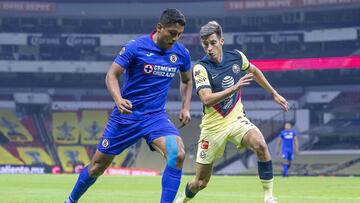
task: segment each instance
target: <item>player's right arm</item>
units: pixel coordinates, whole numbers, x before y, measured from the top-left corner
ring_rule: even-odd
[[[121,113],[125,114],[129,114],[132,113],[131,108],[132,110],[132,105],[130,101],[122,98],[120,91],[120,88],[118,82],[118,78],[123,74],[125,70],[118,64],[116,63],[114,61],[107,72],[105,81],[106,83],[107,88],[110,94],[115,102],[117,107]]]
[[[279,155],[280,155],[280,151],[282,140],[280,136],[279,136],[276,147],[276,154]]]
[[[236,84],[229,88],[227,88],[219,92],[212,92],[207,72],[203,66],[199,64],[198,64],[194,66],[193,73],[195,81],[196,88],[201,101],[205,106],[210,107],[224,100],[236,92],[239,91],[242,86],[249,85],[252,80],[253,75],[251,74],[247,74],[240,79]]]

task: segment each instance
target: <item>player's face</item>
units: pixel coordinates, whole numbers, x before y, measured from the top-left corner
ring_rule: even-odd
[[[208,58],[212,61],[219,63],[221,62],[222,58],[222,47],[224,43],[224,39],[219,37],[214,33],[206,38],[203,38],[202,41],[202,45],[204,49],[204,50],[208,56]]]
[[[175,23],[175,24],[164,26],[162,24],[158,24],[157,28],[158,38],[157,37],[158,46],[163,49],[171,49],[172,47],[179,38],[181,34],[182,34],[184,30],[184,26],[180,25],[179,23]]]
[[[284,126],[286,130],[290,130],[291,128],[291,124],[289,123],[285,123],[285,126]]]

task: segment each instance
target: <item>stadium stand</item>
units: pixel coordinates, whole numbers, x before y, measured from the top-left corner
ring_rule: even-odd
[[[158,19],[153,14],[162,9],[156,0],[120,1],[106,0],[97,5],[96,0],[37,0],[24,2],[37,2],[48,3],[53,10],[36,12],[0,10],[0,107],[5,106],[5,110],[0,110],[0,164],[32,164],[39,163],[61,165],[65,172],[72,172],[74,164],[87,164],[90,156],[95,152],[97,141],[101,135],[109,112],[113,106],[113,102],[104,85],[105,73],[111,62],[124,44],[134,37],[151,31]],[[288,60],[285,64],[292,64],[294,59],[313,59],[319,61],[325,61],[329,58],[360,56],[360,33],[360,4],[324,4],[320,6],[283,9],[279,12],[274,8],[263,8],[246,10],[226,9],[227,1],[206,0],[210,6],[206,14],[185,9],[191,6],[181,5],[187,14],[187,26],[181,40],[191,53],[194,62],[203,56],[203,51],[198,38],[198,31],[203,24],[210,20],[216,20],[223,25],[225,36],[225,49],[239,49],[245,53],[251,61],[278,60]],[[348,57],[345,64],[324,69],[312,65],[301,67],[295,70],[278,67],[277,71],[267,71],[265,74],[269,80],[287,99],[296,101],[293,112],[285,115],[281,114],[274,116],[273,107],[266,105],[273,98],[255,85],[245,88],[242,96],[248,116],[261,129],[271,147],[283,121],[292,120],[299,129],[301,147],[303,151],[359,150],[359,88],[360,68],[355,66],[348,67],[351,61]],[[330,156],[301,154],[295,160],[291,175],[342,174],[358,174],[359,163],[354,154],[334,154],[335,160],[330,160]],[[155,153],[150,153],[146,143],[140,142],[124,152],[114,160],[113,165],[120,166],[162,169],[165,163],[162,158]],[[197,105],[193,110],[193,118],[191,123],[180,130],[186,147],[187,155],[184,167],[184,173],[194,173],[194,164],[201,117],[201,105]],[[256,172],[250,163],[252,154],[248,151],[239,151],[232,145],[227,145],[224,157],[216,163],[216,170],[223,170],[237,161],[241,161],[245,171],[236,173]],[[49,95],[50,103],[38,105],[30,102],[20,103],[14,97],[15,92],[42,93]],[[335,98],[328,101],[310,102],[307,96],[313,91],[325,90],[340,92]],[[135,15],[131,11],[113,12],[117,8],[101,9],[113,3],[122,2],[131,8],[136,4],[147,3],[143,10]],[[169,101],[174,102],[173,106],[181,106],[178,87],[181,80],[176,77],[168,96]],[[178,127],[177,109],[170,109],[171,119]],[[83,13],[73,13],[69,7],[79,8]],[[193,102],[198,104],[199,98],[194,91]],[[300,113],[303,109],[308,110],[308,115]],[[215,13],[210,19],[208,13]],[[276,171],[280,165],[276,162]],[[205,0],[194,0],[201,3]],[[83,2],[91,3],[82,6]]]
[[[54,163],[50,157],[43,148],[37,147],[17,147],[17,150],[20,157],[27,165],[54,165]]]
[[[9,164],[20,165],[25,164],[20,160],[18,159],[9,152],[3,147],[0,147],[0,164]]]
[[[79,135],[78,118],[75,112],[56,112],[52,114],[52,132],[55,142],[59,144],[77,144],[79,141]]]
[[[61,163],[62,169],[63,167],[64,172],[72,173],[74,171],[74,167],[79,164],[83,165],[90,162],[90,160],[86,150],[85,147],[81,146],[58,146],[57,149],[58,155]]]

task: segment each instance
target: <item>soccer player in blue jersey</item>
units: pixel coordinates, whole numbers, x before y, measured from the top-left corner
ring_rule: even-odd
[[[273,193],[273,173],[271,157],[268,147],[262,134],[259,129],[246,118],[241,101],[241,88],[249,84],[253,78],[262,88],[273,96],[274,101],[282,106],[288,112],[288,103],[269,83],[263,74],[257,67],[250,63],[245,55],[238,50],[223,50],[224,39],[221,26],[216,21],[211,21],[200,28],[200,35],[202,45],[206,54],[193,68],[193,74],[196,86],[197,92],[203,104],[203,116],[201,126],[201,132],[198,144],[196,174],[195,178],[187,183],[184,192],[177,198],[176,203],[182,203],[190,201],[198,192],[206,187],[212,174],[213,164],[215,160],[223,156],[226,145],[229,141],[233,143],[239,148],[245,147],[254,151],[258,159],[258,173],[263,187],[265,203],[276,203]]]
[[[185,153],[183,142],[178,131],[168,118],[164,108],[168,91],[172,80],[176,73],[180,71],[181,82],[180,87],[180,92],[182,96],[182,107],[179,118],[183,126],[191,120],[189,110],[192,88],[191,61],[189,53],[185,47],[177,41],[184,30],[185,17],[178,9],[166,9],[161,16],[154,32],[148,35],[139,37],[129,42],[118,55],[108,71],[106,77],[106,85],[116,105],[110,117],[98,146],[97,150],[92,159],[90,164],[83,169],[66,203],[77,202],[86,191],[90,187],[112,162],[113,158],[143,137],[151,148],[158,151],[163,155],[167,162],[162,178],[162,186],[161,203],[172,203],[179,187]],[[124,79],[121,91],[118,83],[118,78],[123,75]],[[102,199],[106,202],[106,196]]]
[[[288,175],[288,169],[289,171],[291,165],[291,161],[292,161],[294,157],[293,153],[295,149],[295,153],[298,154],[299,150],[299,146],[297,137],[296,133],[294,129],[292,129],[292,125],[290,122],[286,122],[284,126],[284,130],[280,132],[277,144],[277,146],[276,151],[278,155],[280,152],[280,146],[282,149],[283,169],[283,173],[281,174],[285,177],[289,176]]]

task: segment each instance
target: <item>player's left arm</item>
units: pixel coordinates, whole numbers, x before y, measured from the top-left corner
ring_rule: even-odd
[[[299,144],[297,136],[295,136],[293,140],[294,144],[294,146],[295,154],[299,154]]]
[[[273,96],[274,101],[283,107],[285,111],[287,111],[289,110],[289,106],[287,100],[278,93],[271,85],[265,77],[261,70],[254,65],[250,63],[249,64],[249,68],[245,71],[248,73],[253,73],[253,77],[254,79],[259,85]]]
[[[180,93],[182,97],[182,108],[180,112],[179,119],[181,122],[181,127],[185,126],[186,124],[190,122],[191,118],[190,113],[190,105],[192,93],[192,74],[191,70],[189,70],[185,72],[181,72],[180,70]]]

